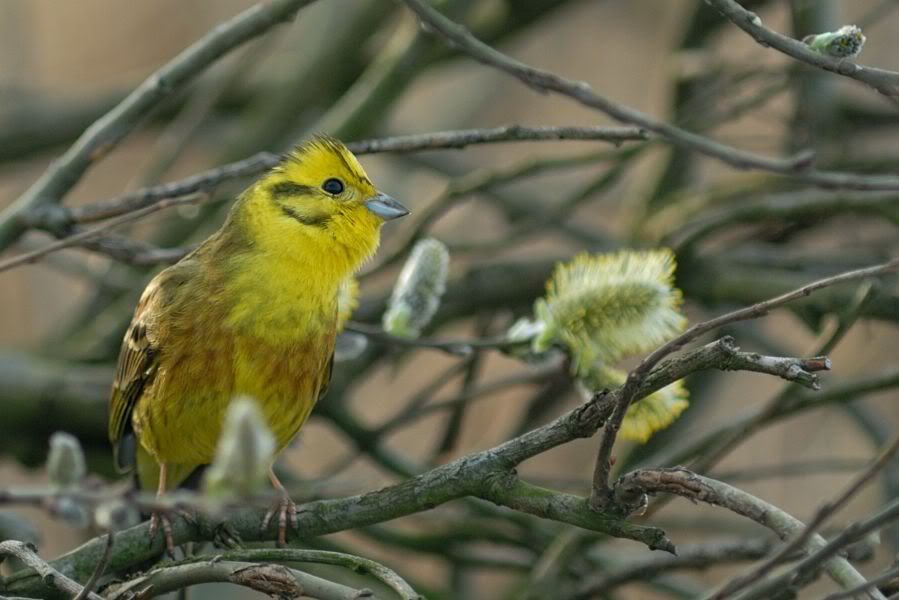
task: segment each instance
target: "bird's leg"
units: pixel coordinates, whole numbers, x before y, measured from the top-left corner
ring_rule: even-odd
[[[157,531],[161,528],[163,533],[167,552],[173,559],[175,554],[175,547],[173,539],[172,527],[171,522],[163,509],[157,507],[152,513],[150,523],[149,533],[151,542],[155,536]],[[158,485],[156,497],[159,498],[166,492],[167,465],[163,462],[160,466]]]
[[[274,472],[273,467],[269,468],[269,477],[273,486],[280,495],[280,499],[266,514],[262,522],[261,527],[263,531],[267,530],[272,519],[277,512],[278,516],[278,532],[277,543],[279,547],[286,546],[286,536],[288,521],[293,529],[298,529],[298,525],[297,510],[295,502],[290,498],[287,491]]]

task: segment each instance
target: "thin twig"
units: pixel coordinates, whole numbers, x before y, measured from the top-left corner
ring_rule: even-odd
[[[459,340],[422,337],[414,338],[406,338],[393,335],[376,326],[365,323],[351,322],[346,325],[346,330],[361,334],[375,341],[395,346],[424,348],[438,350],[455,356],[466,357],[477,351],[490,349],[503,351],[522,344],[502,336],[491,338],[457,339]]]
[[[422,600],[422,596],[415,591],[407,582],[394,571],[383,565],[373,560],[345,553],[319,550],[302,549],[276,548],[274,549],[243,549],[224,552],[219,554],[220,560],[231,561],[272,562],[298,562],[334,565],[344,567],[359,573],[367,574],[377,579],[393,591],[403,600]],[[197,559],[188,559],[183,563],[188,563],[205,560],[202,557]]]
[[[288,598],[307,596],[323,600],[356,600],[366,597],[363,592],[304,572],[282,566],[249,562],[219,560],[208,557],[204,560],[186,564],[166,565],[160,566],[145,574],[123,583],[111,586],[108,600],[125,600],[137,597],[134,592],[141,592],[140,598],[147,594],[155,596],[200,584],[222,582],[243,586],[273,597]]]
[[[863,520],[855,522],[834,537],[826,544],[800,561],[786,572],[759,582],[740,596],[740,600],[752,600],[770,598],[773,592],[795,586],[804,582],[825,563],[838,555],[843,549],[872,532],[876,531],[899,518],[899,500],[894,500],[885,507],[873,515]],[[884,597],[878,590],[872,590],[868,595],[880,599]]]
[[[5,556],[14,556],[39,574],[42,580],[47,582],[54,587],[64,593],[73,596],[78,596],[82,591],[82,586],[62,573],[40,558],[25,541],[8,540],[0,543],[0,561]],[[86,597],[90,600],[103,600],[99,595],[90,591]]]
[[[641,112],[598,95],[586,82],[569,80],[551,72],[533,67],[510,57],[475,38],[468,29],[446,17],[424,0],[402,0],[418,17],[426,29],[442,36],[451,44],[480,62],[507,73],[540,92],[556,92],[603,113],[622,123],[635,125],[655,134],[672,145],[701,153],[737,168],[761,170],[783,175],[818,186],[839,188],[899,190],[899,177],[823,171],[809,169],[813,158],[813,153],[803,152],[785,159],[771,158],[742,150],[655,119]]]
[[[283,160],[283,156],[268,152],[262,152],[241,160],[216,167],[180,180],[144,188],[103,201],[71,208],[50,206],[21,215],[22,222],[31,227],[44,228],[57,228],[63,225],[101,220],[132,211],[165,198],[189,194],[200,190],[209,191],[228,180],[256,175],[276,166]],[[568,126],[560,127],[511,125],[499,128],[454,130],[371,139],[347,143],[348,149],[359,155],[388,152],[405,153],[429,150],[455,149],[477,144],[530,141],[579,140],[607,141],[617,143],[627,140],[646,140],[646,134],[636,127],[582,127]]]
[[[145,207],[112,219],[97,227],[64,238],[41,248],[15,256],[0,262],[0,272],[4,271],[23,264],[33,262],[42,257],[53,252],[89,241],[114,228],[123,224],[135,221],[160,210],[173,206],[192,203],[206,197],[206,194],[198,193],[192,195],[166,199],[156,204]]]
[[[218,25],[150,76],[115,107],[89,127],[69,149],[24,193],[9,207],[0,214],[0,249],[5,248],[19,237],[25,228],[19,219],[25,214],[43,205],[58,204],[91,166],[106,154],[134,129],[151,110],[227,53],[248,41],[264,33],[277,24],[293,17],[295,13],[313,0],[272,0],[251,7],[224,23]]]
[[[638,127],[550,126],[529,127],[518,125],[509,125],[504,127],[443,131],[425,134],[402,136],[354,142],[347,144],[351,151],[358,154],[389,152],[400,153],[433,150],[459,149],[472,145],[529,141],[555,141],[562,140],[605,141],[617,144],[626,141],[640,141],[648,139],[648,134]]]
[[[770,47],[800,62],[860,81],[889,97],[899,97],[899,73],[887,70],[856,64],[850,60],[831,57],[815,51],[802,42],[786,36],[764,26],[758,15],[744,8],[735,0],[704,0],[724,16],[755,39],[761,45],[766,48]]]
[[[103,574],[110,559],[114,543],[115,535],[114,531],[110,529],[106,535],[106,544],[102,555],[90,577],[80,592],[73,600],[87,600],[92,591],[96,586]]]
[[[780,538],[785,539],[796,535],[805,528],[802,522],[775,506],[744,491],[719,481],[698,475],[682,468],[635,471],[621,477],[615,487],[616,502],[619,507],[630,512],[646,504],[646,495],[662,492],[671,493],[694,500],[722,507],[753,520],[775,532]],[[830,577],[842,587],[847,589],[865,583],[865,579],[844,557],[830,556],[822,562]],[[818,551],[827,545],[826,540],[814,532],[804,543],[804,547],[810,551]],[[883,600],[882,594],[876,598]],[[780,556],[779,561],[786,557]]]
[[[805,528],[796,536],[770,556],[746,573],[733,579],[712,598],[718,600],[733,595],[770,573],[778,563],[782,561],[784,557],[793,553],[802,548],[826,520],[842,508],[890,462],[899,449],[899,434],[893,440],[864,471],[857,476],[835,499],[826,503],[820,507]]]
[[[617,587],[631,581],[645,581],[650,580],[660,574],[675,570],[694,569],[703,569],[725,563],[759,559],[765,557],[773,547],[773,539],[750,539],[700,544],[678,547],[678,555],[653,555],[641,560],[636,560],[622,568],[604,575],[586,578],[568,600],[578,600],[595,596],[598,592],[608,592]]]
[[[854,588],[828,595],[822,600],[844,600],[857,598],[862,593],[882,584],[890,582],[899,577],[899,566],[894,566],[882,573],[870,579],[865,583]]]

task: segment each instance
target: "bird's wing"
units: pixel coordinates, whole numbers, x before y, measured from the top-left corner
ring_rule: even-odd
[[[323,374],[322,381],[317,397],[317,401],[319,401],[326,395],[332,378],[334,362],[334,353],[332,352],[331,356],[326,366]]]
[[[159,345],[155,335],[155,316],[160,294],[160,287],[155,280],[147,288],[141,298],[132,321],[123,340],[114,378],[111,397],[108,430],[114,451],[115,465],[121,471],[129,470],[134,466],[136,447],[136,442],[131,422],[132,412],[144,390],[152,380],[158,367]]]

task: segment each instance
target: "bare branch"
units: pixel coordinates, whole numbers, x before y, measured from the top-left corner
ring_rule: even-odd
[[[57,230],[73,223],[84,223],[105,219],[132,211],[166,198],[184,195],[200,191],[210,191],[225,181],[259,174],[279,164],[284,158],[279,154],[262,152],[242,160],[220,166],[177,181],[143,188],[105,201],[69,208],[52,205],[33,210],[21,216],[22,223],[30,227]],[[441,131],[429,133],[371,139],[347,143],[348,149],[359,155],[388,152],[403,153],[431,150],[464,148],[469,145],[525,141],[550,141],[557,140],[608,141],[616,144],[629,140],[644,140],[647,136],[641,129],[629,127],[526,127],[519,124],[496,128]]]
[[[872,532],[876,531],[899,518],[899,500],[893,500],[887,506],[868,518],[851,524],[827,543],[799,562],[788,571],[759,582],[740,596],[741,600],[748,600],[770,598],[773,591],[802,584],[824,564],[838,555],[843,549]],[[869,596],[880,599],[884,596],[877,590],[869,591]],[[861,581],[857,585],[864,585]]]
[[[347,145],[354,153],[361,154],[388,152],[400,153],[433,150],[458,149],[473,145],[511,142],[572,140],[591,141],[607,141],[617,145],[625,141],[643,141],[649,138],[646,132],[636,127],[604,127],[548,126],[528,127],[517,124],[493,128],[444,131],[422,134],[367,140],[351,143]]]
[[[887,70],[857,64],[849,60],[830,57],[810,49],[806,44],[781,34],[764,26],[756,14],[745,9],[736,0],[704,0],[741,29],[750,35],[761,45],[766,48],[770,47],[802,63],[857,80],[871,87],[886,96],[894,98],[899,97],[899,73]]]
[[[313,0],[273,0],[255,5],[226,22],[219,25],[186,49],[149,77],[114,108],[90,126],[62,157],[55,161],[37,181],[9,207],[0,214],[0,250],[14,242],[25,229],[19,220],[22,215],[43,205],[58,203],[79,180],[92,164],[101,158],[134,129],[148,112],[224,55],[246,42],[264,33],[277,24],[291,18],[301,8]]]
[[[78,596],[83,590],[82,586],[54,568],[49,564],[41,559],[26,543],[14,540],[8,540],[0,543],[0,560],[6,556],[14,556],[36,572],[41,579],[61,591],[72,596]],[[91,600],[104,600],[94,592],[89,592],[87,598]]]
[[[298,562],[334,565],[344,567],[358,573],[369,575],[377,579],[393,591],[403,600],[422,600],[422,596],[416,592],[413,588],[394,571],[373,560],[349,554],[338,552],[308,549],[297,549],[277,548],[275,549],[242,549],[223,552],[217,555],[220,560],[229,561],[272,562],[286,562],[291,563]],[[204,558],[200,557],[195,559],[187,559],[184,563],[203,562]]]
[[[697,475],[683,468],[635,471],[621,477],[615,487],[616,504],[629,512],[646,505],[645,495],[663,492],[675,494],[689,499],[723,507],[735,513],[748,518],[770,529],[783,539],[799,534],[806,527],[803,523],[779,508],[746,492],[716,480]],[[844,558],[832,555],[823,564],[831,578],[842,587],[846,589],[867,583],[864,577]],[[817,551],[827,546],[826,539],[814,533],[803,546],[810,552]],[[883,595],[873,597],[883,600]]]
[[[820,507],[806,527],[797,536],[792,539],[771,556],[757,565],[749,572],[733,579],[716,596],[722,598],[736,593],[770,573],[779,562],[789,555],[802,548],[825,521],[843,507],[888,464],[899,450],[899,436],[896,436],[893,440],[868,467],[853,480],[847,488],[833,500]]]
[[[115,533],[110,529],[106,534],[106,544],[102,555],[90,577],[82,589],[73,600],[87,600],[103,575],[111,556],[115,538]]]
[[[243,586],[274,597],[295,597],[306,596],[328,600],[355,600],[365,597],[361,591],[283,566],[236,561],[227,561],[207,558],[201,562],[161,566],[124,583],[110,586],[108,596],[110,600],[124,600],[135,597],[136,592],[148,591],[155,596],[182,589],[197,584],[222,582]]]
[[[737,168],[761,170],[783,175],[818,186],[839,188],[894,190],[899,189],[899,177],[856,174],[813,170],[809,168],[814,156],[806,151],[786,159],[776,159],[741,150],[655,119],[639,111],[612,101],[595,93],[588,83],[569,80],[548,71],[535,68],[510,57],[475,38],[467,28],[449,19],[423,0],[402,0],[418,17],[426,29],[440,35],[476,60],[505,72],[540,92],[557,92],[587,106],[603,112],[619,122],[637,126],[655,134],[672,145],[685,149],[696,151]]]
[[[138,220],[148,215],[171,206],[187,204],[195,202],[206,197],[206,194],[192,194],[192,195],[166,199],[156,204],[148,206],[120,216],[92,229],[69,236],[43,247],[8,259],[0,262],[0,272],[28,263],[33,262],[42,257],[53,252],[93,240],[102,234],[120,225]]]
[[[828,595],[822,600],[850,600],[859,597],[860,594],[869,590],[873,587],[878,586],[885,583],[889,583],[899,577],[899,566],[893,566],[882,573],[872,578],[865,583],[850,589],[840,592]],[[894,596],[889,597],[894,599]]]
[[[660,574],[675,570],[696,569],[705,569],[711,566],[733,562],[759,559],[765,557],[773,547],[773,541],[769,539],[750,539],[700,544],[679,547],[677,555],[654,554],[643,560],[637,560],[620,569],[602,576],[591,577],[583,581],[570,600],[591,598],[600,592],[606,592],[631,581],[645,582]]]

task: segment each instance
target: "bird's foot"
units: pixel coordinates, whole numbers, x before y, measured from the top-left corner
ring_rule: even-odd
[[[287,530],[288,522],[294,530],[298,530],[297,505],[286,493],[281,496],[279,500],[266,514],[261,525],[261,531],[266,532],[275,514],[278,514],[278,531],[277,544],[280,548],[286,546]]]
[[[221,522],[215,527],[212,542],[216,547],[228,549],[241,549],[243,546],[243,540],[235,527],[226,520]]]
[[[196,520],[193,514],[186,510],[178,508],[164,510],[158,509],[151,514],[149,530],[150,543],[152,544],[156,536],[157,532],[161,530],[165,543],[166,551],[171,558],[175,558],[175,548],[172,525],[170,517],[172,514],[182,517],[188,524],[195,524]]]

